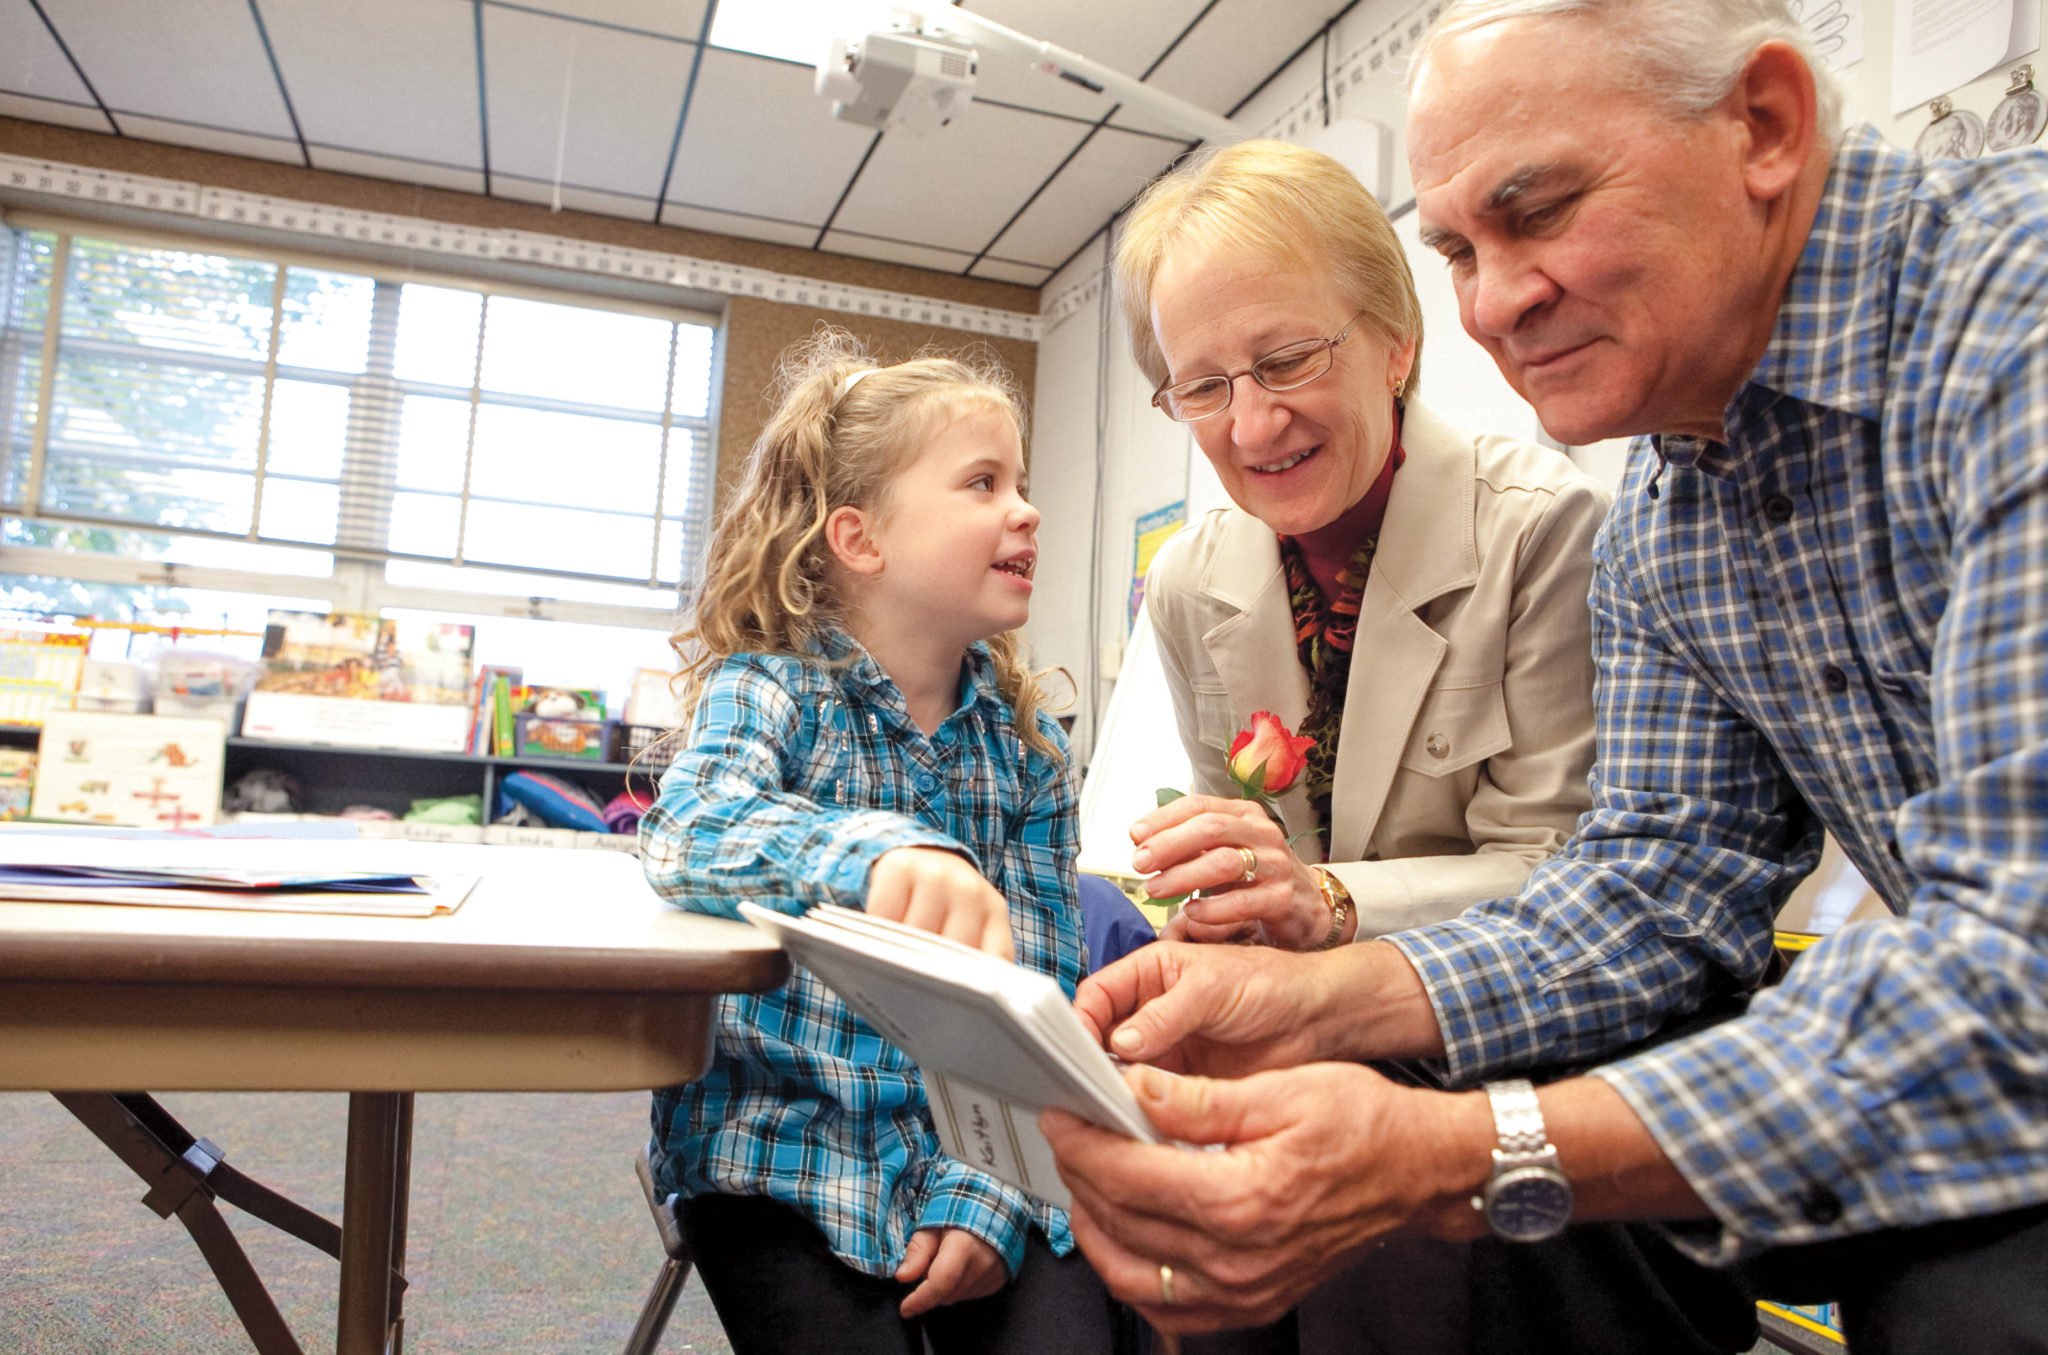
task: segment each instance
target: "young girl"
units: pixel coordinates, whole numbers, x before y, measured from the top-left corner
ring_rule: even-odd
[[[1085,963],[1076,889],[1077,819],[1061,729],[1046,714],[1013,632],[1028,618],[1039,513],[1026,499],[1021,406],[1002,372],[936,356],[880,367],[843,331],[827,330],[783,359],[779,401],[718,524],[692,621],[675,636],[688,718],[677,757],[640,832],[649,881],[683,907],[731,916],[742,899],[796,913],[822,901],[852,906],[952,937],[1054,976],[1071,995]],[[941,1152],[917,1068],[800,968],[780,991],[722,999],[713,1064],[701,1081],[655,1095],[656,1175],[688,1198],[683,1220],[705,1285],[739,1355],[776,1351],[961,1351],[1109,1350],[1113,1303],[1074,1245],[1066,1216]]]

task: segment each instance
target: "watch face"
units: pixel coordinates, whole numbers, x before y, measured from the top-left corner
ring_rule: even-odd
[[[1485,1195],[1485,1215],[1495,1234],[1513,1241],[1538,1241],[1557,1234],[1569,1220],[1573,1196],[1568,1181],[1552,1167],[1526,1166],[1507,1171],[1492,1181]]]

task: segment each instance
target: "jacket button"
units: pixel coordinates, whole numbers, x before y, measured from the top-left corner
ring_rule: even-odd
[[[1830,693],[1840,694],[1846,691],[1850,684],[1846,672],[1837,665],[1829,664],[1822,671],[1822,682]]]
[[[1842,1201],[1832,1190],[1823,1185],[1815,1184],[1809,1186],[1801,1196],[1799,1204],[1802,1215],[1811,1223],[1822,1226],[1833,1224],[1840,1219],[1843,1209]]]
[[[1443,759],[1447,757],[1450,751],[1450,742],[1442,733],[1430,733],[1425,742],[1425,750],[1432,758]]]
[[[1783,494],[1773,494],[1764,500],[1763,508],[1766,518],[1774,524],[1782,524],[1790,520],[1794,514],[1795,508],[1791,499]]]

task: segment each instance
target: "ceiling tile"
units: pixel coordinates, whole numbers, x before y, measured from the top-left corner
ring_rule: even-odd
[[[972,255],[904,242],[876,238],[836,230],[827,233],[821,247],[827,251],[889,262],[905,264],[950,273],[961,273],[972,260]]]
[[[705,51],[667,195],[672,202],[823,226],[874,138],[873,130],[833,119],[828,102],[813,93],[811,69],[718,49]]]
[[[529,179],[554,180],[559,149],[562,180],[601,190],[655,198],[660,191],[695,45],[498,7],[485,10],[484,32],[491,169]]]
[[[344,6],[325,0],[258,0],[306,141],[376,154],[410,157],[446,165],[482,166],[473,7],[447,0],[351,0]]]
[[[1244,99],[1345,6],[1338,0],[1222,0],[1162,65],[1148,83],[1208,110],[1224,114]],[[1115,117],[1116,126],[1153,131],[1176,131],[1153,115],[1133,112]]]
[[[11,117],[111,134],[113,129],[107,118],[94,106],[23,96],[0,92],[0,116]]]
[[[1203,0],[1149,0],[1143,4],[1106,4],[1099,0],[970,0],[963,8],[1034,40],[1050,43],[1135,80],[1203,10]],[[982,42],[975,96],[1072,115],[1094,122],[1110,111],[1116,101],[1035,69],[1027,58]]]
[[[284,137],[293,136],[290,119],[246,0],[181,0],[176,4],[137,5],[128,0],[41,0],[46,14],[105,105],[117,114],[125,110],[219,128]],[[206,71],[206,79],[191,78],[194,70]]]
[[[1019,264],[984,257],[970,269],[970,276],[1020,284],[1033,287],[1042,286],[1053,273],[1051,268]]]
[[[565,183],[559,190],[561,205],[567,209],[648,222],[653,220],[656,204],[652,194],[642,197],[607,192]],[[552,206],[557,190],[552,183],[494,172],[492,178],[493,196]]]
[[[32,5],[24,4],[0,5],[0,70],[0,91],[90,106],[93,97]]]
[[[1106,128],[1096,134],[989,248],[989,253],[1010,260],[1057,266],[1084,240],[1123,207],[1172,161],[1177,148],[1158,140]]]
[[[115,115],[122,134],[138,139],[302,166],[306,159],[298,142],[291,138],[267,137],[120,112]]]
[[[708,0],[520,0],[518,8],[549,13],[609,26],[636,30],[696,41],[702,29]],[[496,0],[485,0],[486,11],[496,7]],[[487,26],[492,16],[486,15]]]
[[[670,202],[663,205],[661,221],[664,225],[806,248],[812,247],[819,236],[817,227],[756,217],[683,206]]]
[[[418,160],[372,154],[315,144],[309,147],[315,168],[330,171],[479,194],[483,192],[483,176],[480,170],[434,164]]]
[[[924,136],[885,135],[833,223],[834,227],[880,237],[979,253],[1079,141],[1087,130],[1064,120],[976,104],[946,127]]]

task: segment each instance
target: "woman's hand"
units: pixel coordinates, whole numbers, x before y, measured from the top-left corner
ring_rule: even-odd
[[[944,936],[1007,960],[1014,960],[1012,933],[1005,899],[965,857],[942,848],[908,847],[885,851],[870,869],[866,912]]]
[[[1347,1054],[1343,1046],[1321,1044],[1323,1033],[1333,1026],[1347,1032],[1361,1024],[1351,1006],[1362,999],[1354,968],[1344,964],[1363,952],[1308,958],[1249,948],[1187,946],[1162,943],[1144,946],[1082,981],[1073,1008],[1107,1050],[1126,1060],[1225,1079]]]
[[[917,1285],[899,1306],[899,1316],[909,1320],[943,1305],[985,1297],[998,1292],[1008,1280],[1007,1269],[999,1253],[981,1238],[959,1228],[926,1228],[914,1233],[894,1277],[900,1283]]]
[[[1139,819],[1131,829],[1134,868],[1147,875],[1146,888],[1153,897],[1189,895],[1165,934],[1168,938],[1205,942],[1252,940],[1291,950],[1316,950],[1329,933],[1331,913],[1312,872],[1291,850],[1279,825],[1254,801],[1188,794]],[[1251,880],[1245,880],[1247,862],[1253,865]]]

